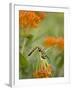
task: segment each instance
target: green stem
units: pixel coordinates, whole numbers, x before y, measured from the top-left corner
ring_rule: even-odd
[[[21,53],[24,54],[25,47],[26,41],[27,43],[27,38],[24,38],[22,46]]]

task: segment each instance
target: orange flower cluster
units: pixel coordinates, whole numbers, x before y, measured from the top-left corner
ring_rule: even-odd
[[[43,63],[41,63],[39,69],[35,72],[33,73],[33,77],[38,78],[40,78],[51,77],[53,73],[53,70],[51,64],[46,65]]]
[[[59,38],[53,37],[46,37],[44,40],[44,45],[47,47],[51,46],[56,45],[60,48],[64,48],[64,38],[60,37]]]
[[[61,38],[57,39],[57,44],[60,48],[64,48],[64,38]]]
[[[20,10],[19,13],[19,23],[20,27],[24,28],[31,27],[36,27],[40,21],[41,20],[44,18],[45,14],[46,13],[41,12],[37,13],[33,11],[28,11]]]

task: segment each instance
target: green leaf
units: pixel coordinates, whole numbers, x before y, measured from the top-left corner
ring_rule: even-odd
[[[20,68],[24,68],[23,69],[27,68],[28,64],[28,62],[25,56],[20,53],[19,54],[19,64]]]

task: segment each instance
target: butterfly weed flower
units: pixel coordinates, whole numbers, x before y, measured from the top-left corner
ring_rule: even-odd
[[[52,46],[56,44],[56,38],[54,37],[45,37],[44,41],[44,45],[47,47]]]
[[[57,44],[59,48],[64,48],[64,38],[61,37],[57,39]]]
[[[34,78],[45,78],[45,77],[52,77],[53,74],[53,68],[52,68],[52,65],[48,63],[49,60],[47,61],[47,56],[45,55],[45,52],[39,47],[34,48],[32,51],[27,55],[30,56],[37,48],[39,52],[39,56],[40,56],[39,64],[38,64],[38,68],[37,67],[35,71],[33,71],[33,74],[32,74]],[[48,58],[49,59],[49,58]]]
[[[40,12],[42,13],[38,12],[40,13],[37,13],[33,11],[28,11],[20,10],[19,13],[19,23],[20,27],[25,28],[31,27],[29,28],[37,27],[39,22],[44,18],[44,13]]]
[[[58,47],[63,49],[64,47],[64,38],[62,37],[56,37],[58,38],[54,37],[46,37],[44,40],[44,46],[46,47],[50,47],[56,45]]]
[[[40,22],[44,17],[44,13],[41,12],[29,11],[20,10],[19,13],[19,25],[20,31],[19,35],[24,38],[24,43],[22,45],[22,49],[21,50],[23,54],[23,52],[25,47],[27,43],[31,40],[32,40],[33,36],[30,32],[31,28],[36,28]]]
[[[40,62],[39,68],[35,71],[33,73],[33,77],[38,78],[39,78],[52,77],[53,71],[52,65],[50,63],[49,65],[47,61],[46,63],[45,60],[41,61]]]
[[[19,13],[19,27],[20,31],[19,35],[24,38],[24,44],[23,42],[21,51],[23,52],[25,47],[28,42],[29,44],[29,40],[30,42],[33,38],[33,35],[29,32],[33,29],[31,28],[36,28],[41,21],[42,20],[44,19],[44,14],[46,13],[41,12],[39,12],[35,11],[37,12],[33,11],[28,11],[20,10]]]
[[[44,19],[45,15],[46,16],[44,12],[39,12],[38,15],[40,18],[40,19]]]

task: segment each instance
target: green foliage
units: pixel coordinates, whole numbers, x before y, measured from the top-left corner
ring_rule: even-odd
[[[19,64],[20,68],[26,69],[28,65],[28,62],[25,56],[20,53],[19,54]]]

